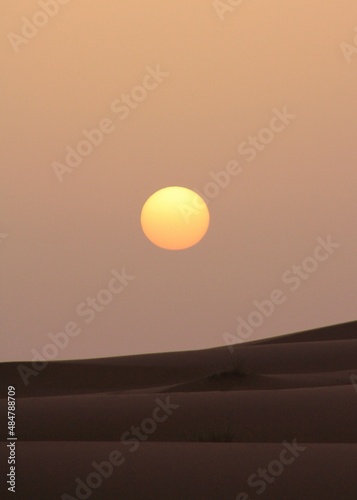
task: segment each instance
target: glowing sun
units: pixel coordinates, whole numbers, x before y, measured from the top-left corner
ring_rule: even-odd
[[[141,216],[141,225],[144,233],[149,240],[159,247],[171,250],[180,250],[188,248],[198,243],[203,237],[207,231],[209,224],[209,212],[205,201],[195,192],[187,188],[176,186],[171,186],[159,190],[150,196],[145,203],[142,209]]]

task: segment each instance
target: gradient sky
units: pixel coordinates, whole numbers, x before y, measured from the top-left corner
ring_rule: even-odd
[[[62,4],[48,21],[37,1],[21,0],[7,4],[1,21],[2,97],[3,179],[1,201],[1,360],[28,360],[50,342],[49,333],[56,334],[75,321],[80,331],[55,358],[69,359],[206,348],[224,344],[223,333],[235,334],[239,316],[246,320],[251,311],[275,289],[280,289],[286,298],[245,340],[253,340],[356,319],[356,180],[357,47],[357,5],[354,0],[244,1],[233,9],[228,2],[143,0],[93,2],[74,0]],[[212,180],[210,172],[222,171],[234,159],[242,170],[208,200],[211,218],[209,232],[197,246],[183,251],[164,251],[148,241],[140,229],[140,209],[154,191],[173,184],[204,191]],[[111,130],[81,163],[58,179],[52,162],[65,163],[66,146],[76,147],[84,138],[82,131],[96,128],[101,124]],[[340,245],[293,291],[282,279],[283,274],[313,255],[319,239],[329,236]],[[133,278],[104,308],[93,315],[79,316],[82,304],[108,286],[113,268],[120,273],[123,267]],[[149,71],[159,67],[165,74],[155,88],[153,78],[146,97],[129,110],[118,110],[125,93],[137,92]],[[263,131],[277,112],[285,110],[295,117],[278,132]],[[259,134],[270,140],[253,158],[244,142]],[[43,27],[25,30],[27,38],[19,39],[25,20],[34,18]]]

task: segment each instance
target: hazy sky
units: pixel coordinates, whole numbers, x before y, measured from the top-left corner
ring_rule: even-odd
[[[253,340],[356,319],[356,219],[357,5],[355,0],[282,0],[229,2],[148,0],[88,2],[83,0],[49,1],[20,0],[7,3],[1,22],[2,94],[2,178],[0,243],[1,261],[1,360],[27,360],[33,358],[33,349],[58,359],[99,357],[151,352],[206,348],[225,344],[224,334]],[[140,212],[145,201],[155,190],[172,185],[185,186],[206,194],[211,218],[209,232],[197,246],[183,251],[164,251],[148,241],[140,229]],[[65,326],[72,336],[57,336],[63,345],[51,350],[49,333],[63,332]],[[276,304],[262,303],[272,294]],[[243,320],[255,326],[241,330]],[[251,314],[259,306],[264,312]]]

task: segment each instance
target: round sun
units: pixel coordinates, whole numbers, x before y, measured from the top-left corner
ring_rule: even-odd
[[[141,224],[143,232],[150,241],[159,247],[171,250],[181,250],[191,247],[199,242],[203,237],[207,231],[209,224],[209,212],[205,201],[195,192],[187,188],[178,186],[170,186],[157,191],[149,197],[143,206],[141,213]]]

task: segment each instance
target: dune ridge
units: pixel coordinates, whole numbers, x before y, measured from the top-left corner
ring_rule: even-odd
[[[7,385],[15,385],[17,395],[17,499],[32,499],[73,498],[78,498],[76,477],[85,483],[95,461],[106,461],[112,450],[119,450],[124,462],[106,478],[101,476],[101,487],[91,489],[90,498],[126,500],[144,498],[160,499],[245,500],[259,498],[282,499],[357,499],[357,477],[355,473],[357,454],[357,374],[357,321],[344,324],[234,346],[233,353],[226,346],[203,350],[83,360],[49,362],[47,367],[25,386],[14,363],[0,363],[1,394],[6,394]],[[294,441],[301,451],[292,463],[271,479],[252,478],[260,468],[277,462],[284,446],[293,446]],[[6,429],[6,399],[0,400],[1,429]],[[3,438],[0,457],[2,471],[6,469],[6,444]],[[133,426],[141,430],[140,437],[133,433]],[[5,489],[0,498],[8,498]]]

